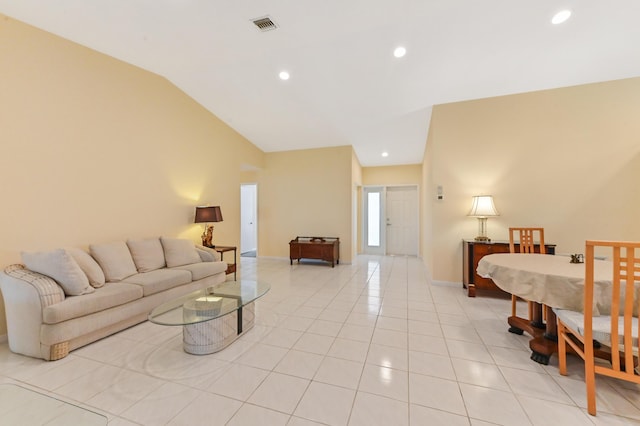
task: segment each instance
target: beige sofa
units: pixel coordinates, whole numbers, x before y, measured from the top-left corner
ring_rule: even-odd
[[[227,264],[220,261],[218,252],[201,246],[196,246],[188,240],[160,237],[90,245],[89,252],[76,248],[34,253],[22,253],[23,264],[9,265],[0,276],[0,286],[4,300],[7,320],[9,348],[14,352],[47,360],[64,358],[70,351],[144,321],[152,309],[164,302],[198,289],[219,284],[225,281]]]

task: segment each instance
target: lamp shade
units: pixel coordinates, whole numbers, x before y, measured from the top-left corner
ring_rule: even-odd
[[[473,198],[472,207],[468,215],[474,217],[481,217],[498,216],[499,214],[495,207],[492,195],[482,195],[480,196],[474,196]]]
[[[196,206],[195,223],[200,223],[219,222],[223,221],[221,210],[219,206]]]

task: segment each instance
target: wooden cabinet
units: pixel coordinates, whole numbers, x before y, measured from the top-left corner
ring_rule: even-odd
[[[467,289],[469,297],[476,297],[476,289],[487,290],[502,292],[494,283],[491,279],[480,277],[476,272],[477,265],[481,258],[486,255],[496,253],[509,253],[509,241],[482,242],[471,240],[463,240],[463,287]],[[555,244],[545,244],[545,250],[546,254],[555,255]],[[539,245],[535,245],[535,251],[539,253]],[[516,250],[519,250],[519,245],[516,243]]]
[[[296,258],[300,262],[300,259],[314,259],[323,260],[331,263],[333,268],[337,262],[339,265],[339,238],[329,237],[301,237],[299,236],[290,241],[290,263],[291,265]]]

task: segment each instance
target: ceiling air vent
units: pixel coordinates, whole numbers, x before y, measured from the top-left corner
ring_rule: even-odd
[[[265,17],[253,19],[252,21],[260,31],[264,32],[277,29],[278,27],[275,23],[269,16],[265,16]]]

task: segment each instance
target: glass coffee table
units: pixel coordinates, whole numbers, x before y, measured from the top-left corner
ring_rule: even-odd
[[[248,280],[228,281],[222,284],[198,290],[176,299],[167,302],[153,309],[147,319],[156,324],[171,326],[183,326],[183,347],[185,352],[198,355],[208,354],[220,351],[237,339],[241,335],[253,327],[255,320],[255,307],[254,302],[269,291],[270,285],[266,283]]]

